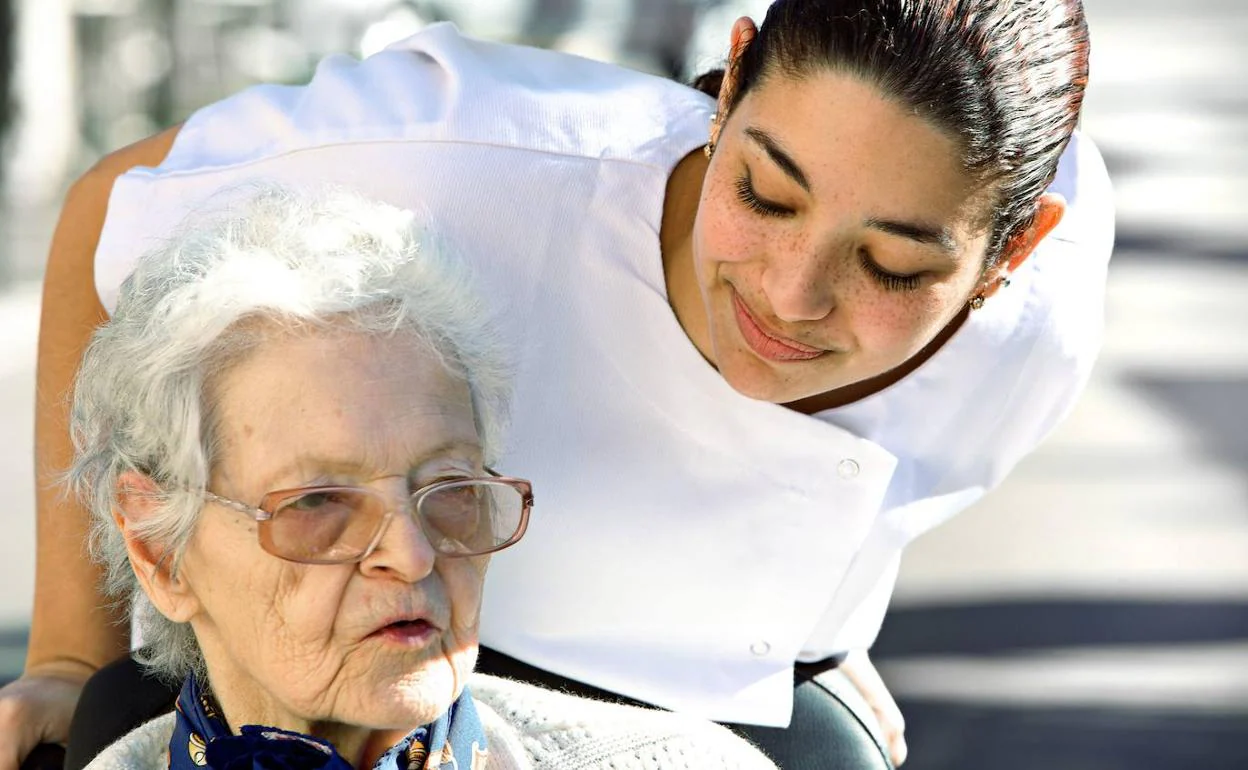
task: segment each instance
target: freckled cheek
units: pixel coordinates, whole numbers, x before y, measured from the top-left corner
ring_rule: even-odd
[[[697,241],[696,259],[703,273],[715,263],[731,263],[744,262],[757,259],[764,254],[764,247],[767,242],[768,230],[763,223],[731,202],[705,201],[698,215],[699,234]]]
[[[922,299],[918,297],[892,296],[880,292],[879,296],[866,298],[855,304],[853,327],[855,337],[861,349],[881,358],[887,358],[886,366],[897,365],[922,348],[932,338],[928,333],[928,312]]]

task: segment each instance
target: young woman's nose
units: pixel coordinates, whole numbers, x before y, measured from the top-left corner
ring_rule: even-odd
[[[772,310],[779,320],[787,322],[804,322],[821,320],[829,315],[836,307],[832,256],[810,249],[777,255],[769,263],[763,278],[763,289]]]

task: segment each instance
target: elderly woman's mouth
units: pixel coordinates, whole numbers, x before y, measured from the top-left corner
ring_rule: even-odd
[[[366,638],[411,647],[421,647],[435,639],[441,630],[438,626],[423,618],[395,620],[379,627]]]

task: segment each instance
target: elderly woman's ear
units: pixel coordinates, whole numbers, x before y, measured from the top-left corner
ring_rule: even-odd
[[[164,497],[157,484],[145,474],[135,471],[128,471],[120,475],[117,484],[117,505],[113,512],[114,518],[123,537],[136,577],[152,603],[165,617],[175,622],[188,622],[198,608],[197,598],[177,573],[166,545],[153,540],[144,525],[150,523],[152,517],[160,512]]]

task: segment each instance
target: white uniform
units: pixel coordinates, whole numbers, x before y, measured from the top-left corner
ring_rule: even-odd
[[[811,417],[739,395],[701,358],[668,306],[658,240],[666,179],[679,159],[704,144],[712,100],[679,84],[562,54],[472,41],[446,25],[431,28],[360,64],[344,56],[325,60],[308,87],[260,86],[201,110],[186,123],[163,166],[124,174],[114,189],[96,260],[99,294],[108,308],[138,254],[168,235],[190,209],[249,179],[342,184],[425,215],[447,244],[472,263],[488,300],[500,309],[518,364],[512,428],[500,470],[533,479],[537,504],[526,540],[494,558],[486,592],[482,642],[533,665],[635,698],[725,721],[785,726],[791,713],[793,662],[869,646],[877,634],[905,543],[982,497],[1065,416],[1085,382],[1099,343],[1112,224],[1106,172],[1092,144],[1078,137],[1064,158],[1056,187],[1073,204],[1067,218],[1002,290],[935,355],[900,383],[853,405]]]

